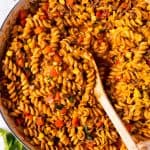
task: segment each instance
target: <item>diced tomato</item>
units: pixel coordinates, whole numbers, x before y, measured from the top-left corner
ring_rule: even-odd
[[[30,120],[34,119],[33,118],[33,115],[32,115],[28,113],[29,114],[25,114],[25,118],[29,119]]]
[[[23,58],[21,58],[16,61],[16,62],[18,66],[23,67],[24,67],[24,62]]]
[[[42,6],[42,10],[45,12],[47,12],[49,7],[49,3],[43,3]]]
[[[26,116],[29,115],[29,112],[24,112],[25,117]]]
[[[96,125],[98,128],[102,127],[103,125],[103,120],[102,122],[101,120],[97,122]]]
[[[39,26],[40,27],[36,27],[34,30],[35,34],[39,34],[44,31],[44,28]]]
[[[57,128],[61,128],[66,124],[62,121],[64,120],[59,119],[55,121],[55,125]]]
[[[65,115],[67,113],[67,109],[66,108],[62,108],[61,113],[63,115]]]
[[[72,120],[72,124],[75,128],[76,127],[79,125],[79,119],[77,118],[73,118]]]
[[[86,148],[91,149],[93,149],[96,143],[94,141],[93,141],[86,142],[86,146],[85,144]]]
[[[130,132],[132,131],[133,126],[131,124],[127,124],[125,125],[127,130]]]
[[[102,14],[102,11],[97,11],[96,13],[96,17],[99,18],[101,18]]]
[[[28,14],[27,10],[20,10],[19,13],[19,19],[21,20],[26,18]]]
[[[116,60],[115,64],[120,64],[120,61],[118,60]]]
[[[83,42],[83,37],[80,36],[77,40],[77,43],[80,44]]]
[[[50,71],[50,76],[53,77],[57,77],[58,75],[58,73],[55,68],[51,68]]]
[[[55,99],[56,101],[60,101],[60,92],[56,92]]]
[[[73,6],[74,0],[66,0],[66,4],[69,6]]]
[[[58,63],[61,63],[62,62],[62,58],[57,54],[56,53],[53,57],[53,60]]]
[[[38,117],[36,120],[36,124],[39,126],[40,126],[44,125],[44,121],[42,117]]]
[[[106,19],[109,15],[109,11],[107,10],[100,10],[96,12],[96,17],[99,19]]]
[[[47,18],[47,16],[46,15],[42,15],[38,18],[40,18],[40,20],[46,20]]]
[[[48,53],[54,53],[55,54],[54,50],[51,46],[47,46],[43,49],[43,53],[47,54]]]
[[[128,3],[124,2],[121,4],[121,6],[124,10],[125,9],[128,7]]]

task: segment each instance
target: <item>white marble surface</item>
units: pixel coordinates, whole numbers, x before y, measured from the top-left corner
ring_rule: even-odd
[[[15,5],[19,0],[0,0],[0,28],[1,26],[3,23],[3,22],[9,13],[10,11]]]
[[[0,0],[0,29],[5,19],[11,10],[19,0]],[[5,129],[9,131],[9,130],[0,113],[0,128],[1,128]],[[0,137],[0,150],[4,150],[4,145],[2,137]]]
[[[2,128],[9,131],[9,130],[1,115],[0,113],[0,128]],[[3,139],[4,138],[0,137],[0,150],[4,150],[4,144]]]

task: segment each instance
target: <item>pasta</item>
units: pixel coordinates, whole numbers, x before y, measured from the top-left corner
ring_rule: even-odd
[[[113,126],[111,122],[94,95],[94,88],[96,80],[96,73],[93,65],[91,62],[91,52],[96,62],[103,82],[103,84],[106,92],[111,102],[135,141],[136,142],[143,141],[150,137],[150,5],[142,0],[106,0],[39,0],[35,6],[31,6],[28,10],[20,10],[17,20],[10,34],[10,38],[7,45],[6,54],[3,58],[0,80],[2,84],[0,90],[4,94],[2,95],[5,99],[2,104],[7,108],[10,116],[12,116],[17,125],[22,129],[23,133],[33,146],[37,146],[42,150],[103,150],[127,150]]]

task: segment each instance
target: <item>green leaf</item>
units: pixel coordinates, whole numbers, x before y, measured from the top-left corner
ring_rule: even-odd
[[[93,140],[93,136],[92,136],[90,132],[89,134],[88,127],[87,126],[84,126],[84,131],[87,139],[89,140]]]
[[[25,148],[23,146],[12,134],[5,130],[1,128],[0,129],[0,136],[2,136],[4,141],[5,146],[5,150],[25,150]]]
[[[88,140],[93,140],[93,137],[89,132],[86,137]]]
[[[15,138],[11,133],[7,133],[6,136],[7,143],[9,150],[14,143],[16,139]]]
[[[23,145],[17,140],[15,140],[15,141],[12,146],[11,146],[9,150],[23,150]]]
[[[0,136],[2,136],[4,141],[5,146],[5,150],[9,150],[8,147],[9,149],[6,136],[7,132],[7,131],[1,128],[0,129]]]
[[[87,135],[88,133],[88,127],[86,126],[84,126],[84,131]]]
[[[6,134],[8,132],[5,130],[0,128],[0,136],[2,136]]]

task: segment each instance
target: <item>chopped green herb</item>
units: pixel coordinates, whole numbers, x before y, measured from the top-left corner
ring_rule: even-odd
[[[72,103],[74,102],[74,98],[75,97],[71,96],[67,99]]]
[[[93,140],[93,135],[92,137],[91,133],[88,132],[88,127],[86,126],[84,126],[84,131],[87,139],[89,140]]]
[[[84,126],[84,131],[87,135],[88,131],[88,127],[86,126]]]
[[[93,136],[91,134],[87,134],[86,137],[88,140],[93,140]]]
[[[60,110],[65,106],[62,104],[58,104],[60,105],[56,104],[55,107],[55,108]]]

